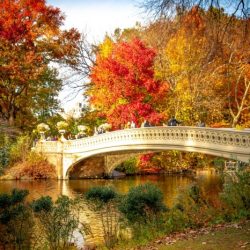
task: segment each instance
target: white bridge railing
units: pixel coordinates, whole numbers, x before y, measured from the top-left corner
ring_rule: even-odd
[[[176,127],[158,127],[140,128],[119,130],[85,138],[73,140],[68,140],[63,142],[57,141],[52,141],[38,142],[36,146],[36,150],[41,152],[50,154],[51,153],[62,152],[69,154],[88,152],[100,150],[110,152],[114,149],[118,151],[119,147],[126,150],[135,150],[137,146],[139,150],[140,147],[154,150],[159,149],[177,149],[196,152],[202,152],[210,154],[219,155],[224,152],[228,155],[232,154],[231,158],[242,156],[246,162],[250,160],[250,130],[247,129],[240,131],[234,129],[216,128],[207,128],[178,126]]]

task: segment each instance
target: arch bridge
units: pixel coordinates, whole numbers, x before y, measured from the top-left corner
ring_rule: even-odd
[[[57,141],[39,141],[34,148],[35,151],[45,154],[49,162],[55,165],[57,170],[57,175],[59,179],[67,179],[71,170],[78,164],[92,157],[103,157],[104,170],[106,174],[110,174],[117,165],[133,154],[137,154],[142,151],[145,152],[173,150],[202,153],[236,160],[248,163],[250,162],[250,129],[246,129],[241,131],[233,129],[223,128],[217,128],[177,126],[178,127],[157,127],[139,128],[119,130],[85,138],[73,140]]]

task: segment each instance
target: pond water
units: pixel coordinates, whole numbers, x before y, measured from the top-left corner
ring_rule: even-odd
[[[120,179],[92,179],[70,180],[61,181],[51,180],[23,181],[14,180],[10,181],[0,181],[0,193],[9,192],[14,188],[25,189],[29,190],[28,200],[31,201],[40,197],[41,196],[49,195],[55,200],[60,195],[66,195],[70,197],[74,197],[79,194],[84,194],[90,187],[97,186],[112,186],[120,193],[127,193],[130,188],[145,183],[150,182],[158,186],[164,194],[164,201],[170,208],[173,204],[175,199],[181,191],[183,189],[194,183],[196,183],[203,189],[210,199],[217,199],[219,193],[222,189],[222,183],[219,176],[211,170],[200,171],[195,175],[154,175],[134,176],[130,176]],[[94,213],[85,208],[83,217],[85,221],[88,220],[92,225],[91,232],[92,230],[92,237],[84,239],[89,243],[93,243],[102,242],[102,235],[99,224]]]
[[[55,199],[60,195],[66,195],[70,197],[74,197],[78,194],[84,194],[90,187],[97,186],[113,186],[119,193],[127,193],[130,188],[147,182],[150,182],[158,186],[164,194],[164,200],[167,205],[171,206],[180,191],[193,183],[197,183],[205,192],[208,195],[212,197],[216,197],[222,186],[219,176],[210,170],[206,170],[202,171],[198,171],[196,175],[152,175],[130,176],[120,179],[92,179],[70,180],[61,181],[53,180],[45,180],[27,181],[11,180],[0,181],[0,193],[9,192],[14,188],[24,189],[28,189],[30,194],[29,195],[28,200],[32,200],[38,198],[43,195],[48,195]]]

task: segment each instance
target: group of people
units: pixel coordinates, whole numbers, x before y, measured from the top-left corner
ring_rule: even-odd
[[[125,126],[121,126],[121,129],[127,129],[132,128],[130,129],[135,128],[136,128],[136,125],[134,121],[130,121],[132,122],[127,122],[129,123],[125,124]],[[152,126],[149,121],[145,119],[141,124],[140,128],[141,127],[152,127]]]
[[[178,121],[173,115],[169,121],[168,120],[167,126],[177,126],[181,124],[183,122]],[[204,127],[206,126],[205,123],[200,120],[197,125],[197,127]],[[162,124],[165,125],[166,127],[166,124]]]
[[[95,126],[94,131],[94,135],[96,135],[106,133],[105,129],[102,127],[100,127],[96,128]]]
[[[163,126],[177,126],[181,124],[181,122],[177,120],[173,115],[165,125],[163,122]],[[70,133],[68,137],[69,140],[76,139],[80,139],[86,137],[87,137],[86,133],[79,133],[73,137]],[[130,121],[132,122],[128,122],[125,126],[121,126],[121,129],[136,128],[136,125],[134,121]],[[105,129],[102,127],[95,128],[94,131],[94,135],[98,135],[101,134],[106,133]],[[154,126],[147,120],[145,118],[143,122],[142,122],[140,127],[150,127]],[[198,121],[200,122],[196,125],[199,127],[205,127],[205,123],[201,121]],[[59,139],[57,137],[53,138],[49,137],[45,140],[54,141]]]
[[[163,126],[176,126],[182,123],[175,118],[176,117],[170,117],[172,118],[168,121],[167,125],[163,123]],[[136,128],[136,125],[134,121],[130,122],[128,122],[124,127],[122,126],[121,125],[121,129]],[[147,120],[145,118],[143,122],[142,122],[140,127],[142,128],[143,127],[150,127],[154,126]]]
[[[132,122],[127,122],[129,123],[125,124],[124,128],[123,126],[120,128],[124,129],[122,128],[126,129],[131,128],[136,128],[136,123],[135,125],[134,121],[130,121]]]

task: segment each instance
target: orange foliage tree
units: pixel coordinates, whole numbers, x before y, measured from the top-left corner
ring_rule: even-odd
[[[46,0],[15,0],[17,1],[2,0],[0,3],[0,62],[0,114],[1,118],[8,120],[10,125],[14,125],[18,115],[24,116],[32,113],[32,108],[36,103],[35,101],[43,96],[48,96],[48,92],[53,94],[54,88],[57,92],[60,88],[60,82],[56,80],[55,74],[50,72],[49,65],[50,62],[61,62],[69,64],[74,64],[73,56],[77,53],[76,44],[79,38],[79,33],[75,30],[63,31],[59,29],[63,22],[64,18],[59,9],[46,5]],[[57,86],[49,86],[52,81]]]

